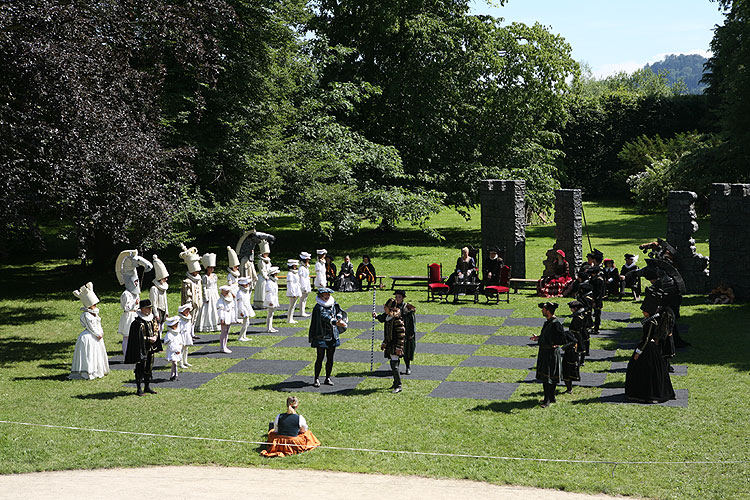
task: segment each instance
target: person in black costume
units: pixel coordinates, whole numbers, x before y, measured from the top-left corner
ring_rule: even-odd
[[[405,365],[405,375],[410,375],[411,371],[410,367],[414,357],[416,346],[416,333],[415,329],[416,321],[416,309],[414,305],[404,302],[406,295],[405,290],[395,290],[394,295],[396,306],[400,311],[400,314],[405,326],[405,337],[404,354],[403,358]]]
[[[577,300],[573,300],[567,304],[571,311],[571,322],[569,326],[569,331],[575,336],[577,343],[576,350],[578,357],[578,366],[584,366],[585,357],[590,354],[590,337],[588,329],[588,320],[584,304]]]
[[[632,290],[635,301],[639,301],[641,293],[641,283],[640,276],[636,273],[628,274],[639,269],[637,264],[638,256],[628,253],[624,254],[625,262],[620,271],[621,293],[624,294],[625,288],[629,288]]]
[[[493,247],[488,250],[488,258],[484,260],[483,269],[483,282],[484,286],[500,285],[501,271],[504,264],[503,260],[499,255],[499,250],[497,247]]]
[[[594,296],[594,292],[589,279],[589,266],[585,263],[579,270],[576,281],[575,292],[575,298],[583,305],[584,329],[585,333],[584,352],[579,365],[583,366],[585,362],[585,356],[589,356],[590,334],[593,326]]]
[[[655,284],[646,288],[641,309],[643,313],[643,335],[641,341],[636,348],[627,366],[625,393],[628,398],[635,401],[647,403],[658,403],[677,398],[671,383],[667,364],[662,354],[662,348],[660,344],[665,341],[674,324],[674,312],[668,304],[667,293],[658,285],[658,275],[656,269],[646,268],[643,274],[645,278]]]
[[[598,265],[589,267],[588,272],[589,274],[588,281],[593,292],[593,325],[590,333],[595,335],[598,334],[601,322],[601,314],[603,306],[603,297],[605,293],[605,285],[604,276],[601,268]]]
[[[357,284],[353,265],[349,255],[345,255],[344,262],[343,262],[339,273],[336,279],[334,288],[341,292],[353,292],[359,290],[359,285]]]
[[[325,265],[326,283],[335,288],[337,277],[337,268],[330,255],[326,254],[325,257]]]
[[[463,284],[473,283],[477,283],[477,267],[474,258],[470,256],[468,247],[461,248],[461,256],[457,259],[455,271],[448,278],[447,283],[450,288],[450,294],[456,294],[463,292],[464,290]]]
[[[146,393],[156,394],[156,391],[150,388],[153,365],[154,353],[162,351],[162,346],[158,331],[158,322],[152,313],[152,303],[148,298],[139,302],[139,310],[135,319],[131,324],[129,332],[129,340],[124,360],[126,364],[135,363],[134,371],[138,397]]]
[[[544,399],[541,403],[541,407],[545,408],[556,401],[555,394],[555,386],[559,381],[562,373],[562,351],[561,346],[566,343],[566,338],[564,328],[554,313],[559,304],[549,302],[538,304],[546,320],[539,335],[534,335],[530,339],[539,343],[539,349],[536,367],[536,379],[542,382],[544,390]]]
[[[376,280],[376,271],[370,259],[369,255],[364,255],[362,259],[362,263],[359,264],[356,271],[356,279],[359,283],[360,290],[366,281],[367,290],[369,290]]]
[[[312,313],[308,336],[308,340],[313,348],[317,350],[313,387],[320,387],[319,377],[322,367],[324,357],[326,360],[326,376],[324,381],[325,385],[334,385],[331,376],[334,360],[335,349],[340,345],[339,334],[345,332],[347,325],[347,316],[331,295],[334,291],[323,286],[317,290],[316,304]]]
[[[620,299],[620,273],[616,268],[612,259],[604,259],[603,262],[604,266],[602,270],[605,287],[605,292],[604,296],[607,298],[616,296]]]
[[[375,316],[378,321],[384,324],[384,340],[380,347],[384,352],[384,357],[389,360],[393,376],[393,383],[391,387],[394,393],[399,393],[403,390],[399,370],[400,359],[404,354],[404,347],[406,334],[403,320],[401,317],[401,311],[396,305],[395,299],[389,298],[384,306],[384,312]]]

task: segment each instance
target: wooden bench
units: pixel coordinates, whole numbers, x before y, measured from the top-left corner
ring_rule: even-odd
[[[277,276],[279,289],[286,289],[286,275],[278,274]],[[375,286],[379,289],[384,289],[385,285],[383,283],[383,279],[387,277],[383,275],[376,275],[376,284]],[[314,280],[315,276],[313,273],[310,277],[312,283]]]
[[[395,289],[397,282],[407,282],[406,285],[400,285],[403,286],[420,286],[428,284],[428,276],[390,276],[390,279],[392,279],[392,283],[391,290]]]
[[[535,288],[539,280],[537,279],[515,278],[511,278],[509,281],[510,287],[514,289],[514,293],[518,293],[518,288],[526,288],[529,286]]]

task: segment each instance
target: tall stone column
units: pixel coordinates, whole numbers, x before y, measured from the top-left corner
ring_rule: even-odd
[[[708,258],[696,252],[695,241],[692,236],[698,229],[697,217],[693,203],[698,199],[696,193],[689,191],[669,191],[667,205],[667,230],[666,241],[676,249],[675,263],[676,267],[682,276],[688,293],[703,293],[707,292],[709,278],[708,265]]]
[[[574,277],[583,260],[582,245],[583,232],[582,225],[582,197],[580,189],[557,189],[555,193],[555,232],[556,242],[553,250],[564,250],[570,269],[570,274]]]
[[[738,300],[750,300],[750,222],[750,184],[717,184],[712,185],[710,204],[711,230],[710,239],[710,285],[714,287],[722,282],[733,289],[735,296]]]
[[[500,248],[505,263],[511,267],[511,276],[515,278],[525,278],[525,242],[526,238],[525,231],[526,220],[525,215],[525,180],[498,180],[492,179],[481,181],[480,188],[481,220],[482,241],[483,253],[486,253],[488,247],[496,246]]]

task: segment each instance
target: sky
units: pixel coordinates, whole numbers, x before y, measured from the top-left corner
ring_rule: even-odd
[[[669,54],[687,54],[698,53],[708,58],[714,26],[723,23],[723,16],[718,10],[717,3],[705,0],[508,0],[504,7],[491,6],[486,0],[472,0],[472,13],[502,17],[506,22],[541,23],[554,33],[562,35],[572,47],[573,58],[590,66],[594,75],[601,78],[622,71],[632,72],[648,63],[659,61]]]

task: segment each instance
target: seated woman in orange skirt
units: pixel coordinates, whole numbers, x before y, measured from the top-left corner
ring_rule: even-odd
[[[311,433],[303,416],[297,414],[296,410],[299,403],[298,398],[294,396],[287,397],[287,409],[286,413],[277,415],[268,434],[268,442],[272,444],[266,446],[268,448],[261,451],[261,455],[268,457],[285,456],[299,453],[313,449],[321,445],[320,441]]]

